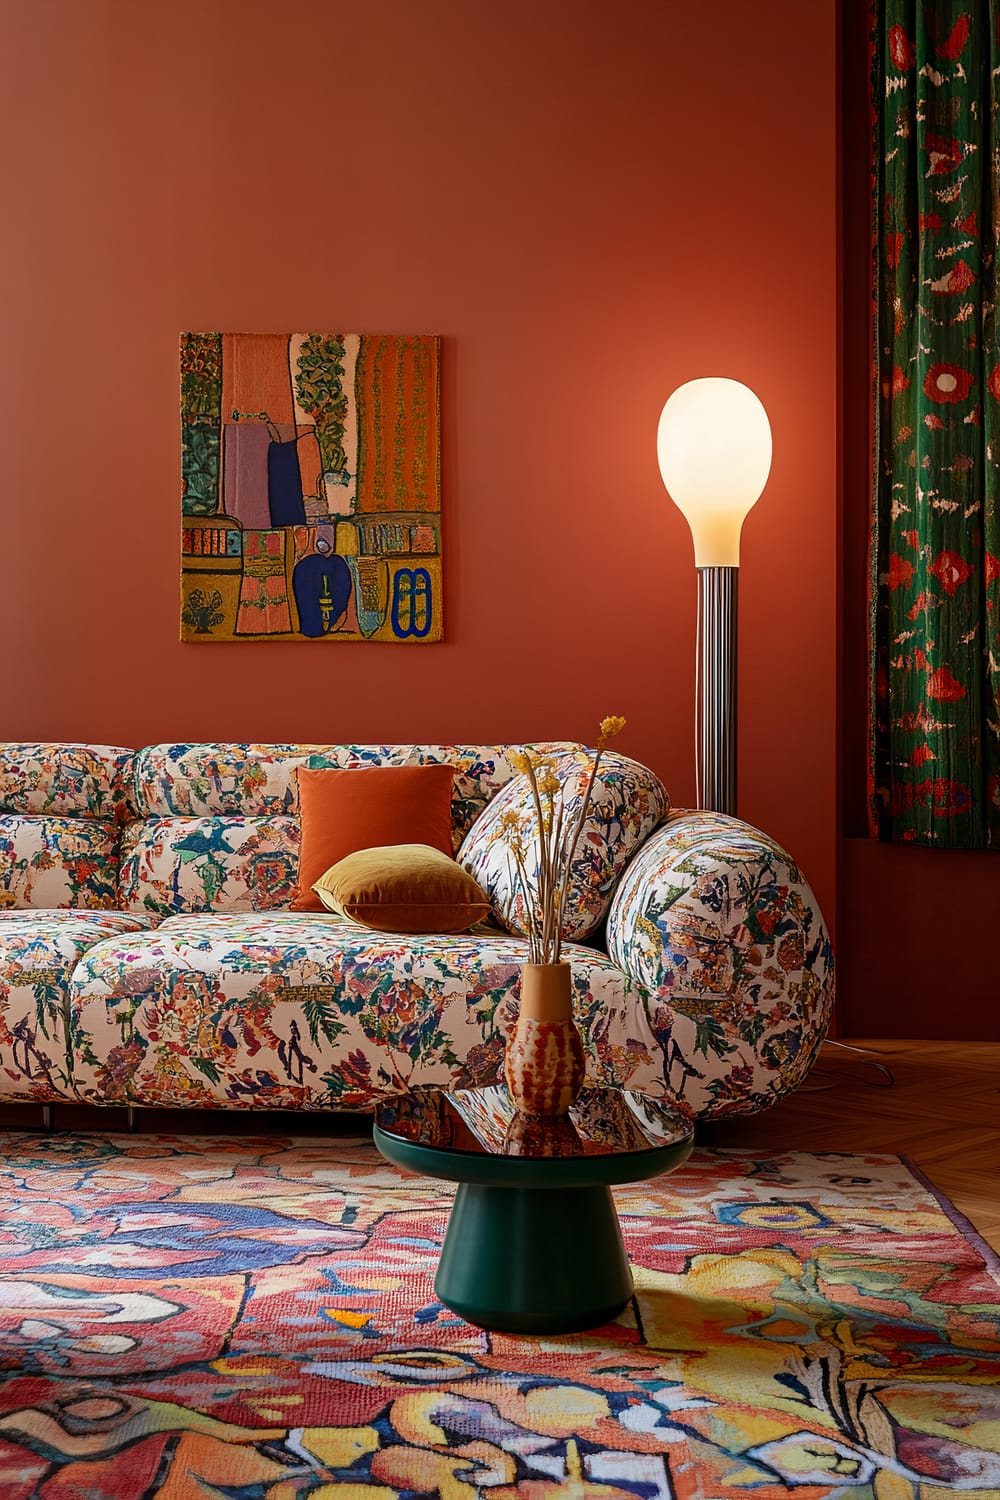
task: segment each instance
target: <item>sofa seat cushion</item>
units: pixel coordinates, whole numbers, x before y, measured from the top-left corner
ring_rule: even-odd
[[[82,955],[92,946],[113,937],[120,945],[126,934],[145,930],[153,919],[102,911],[65,909],[57,911],[0,911],[0,1098],[7,1100],[31,1099],[44,1102],[73,1096],[67,1065],[67,1044],[64,1020],[67,985]]]
[[[125,942],[112,938],[87,952],[75,973],[71,1005],[77,1093],[86,1102],[187,1106],[366,1109],[380,1096],[414,1085],[459,1086],[496,1081],[501,1066],[505,1034],[514,1020],[521,962],[527,959],[526,941],[481,929],[469,934],[402,938],[368,931],[335,916],[291,913],[204,915],[169,918],[156,930]],[[649,1030],[643,996],[604,954],[571,944],[564,952],[573,969],[577,1015],[584,1036],[591,1078],[663,1094],[663,1057]]]

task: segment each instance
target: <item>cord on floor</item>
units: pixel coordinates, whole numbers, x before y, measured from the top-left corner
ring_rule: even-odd
[[[861,1073],[840,1072],[832,1074],[823,1067],[815,1067],[799,1091],[804,1093],[825,1091],[835,1088],[847,1078],[872,1087],[886,1088],[895,1086],[895,1076],[889,1065],[879,1060],[872,1050],[829,1039],[823,1044],[828,1047],[855,1054],[861,1059],[860,1067],[874,1070],[882,1077],[874,1077]]]

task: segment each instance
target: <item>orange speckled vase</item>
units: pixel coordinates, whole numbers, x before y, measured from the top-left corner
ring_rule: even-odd
[[[522,967],[519,1017],[505,1049],[504,1075],[513,1104],[520,1113],[531,1116],[550,1117],[564,1115],[575,1101],[584,1083],[585,1065],[582,1041],[572,1016],[572,981],[570,965],[564,963],[547,965],[526,964]]]

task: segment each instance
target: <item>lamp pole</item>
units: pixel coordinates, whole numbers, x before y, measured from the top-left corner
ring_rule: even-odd
[[[737,808],[737,633],[738,567],[711,566],[698,568],[698,632],[700,646],[698,664],[700,711],[699,753],[699,806],[734,816]]]

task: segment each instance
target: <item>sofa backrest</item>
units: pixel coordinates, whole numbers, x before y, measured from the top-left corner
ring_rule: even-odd
[[[134,751],[111,746],[31,742],[0,744],[0,909],[78,907],[112,909],[118,905],[119,840],[123,821],[135,815],[131,800]]]
[[[449,762],[456,767],[453,797],[453,844],[456,851],[479,813],[515,773],[510,756],[525,746],[273,745],[199,744],[150,746],[135,753],[133,773],[133,812],[121,835],[120,904],[123,909],[168,914],[198,911],[264,910],[288,907],[294,893],[298,868],[299,827],[296,771],[301,767],[326,769]],[[575,742],[539,745],[547,754],[579,749]]]

